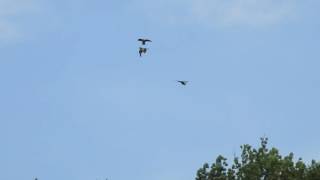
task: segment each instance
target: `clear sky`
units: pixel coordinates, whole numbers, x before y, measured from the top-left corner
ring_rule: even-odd
[[[271,146],[278,147],[283,155],[292,152],[308,161],[314,158],[320,160],[319,128],[320,124],[320,45],[320,1],[312,0],[111,0],[0,0],[0,143],[0,180],[30,180],[37,176],[41,180],[102,180],[106,178],[110,180],[193,180],[197,170],[205,162],[212,162],[217,155],[222,154],[231,159],[233,152],[240,153],[239,146],[246,143],[258,145],[260,136],[269,136]],[[153,40],[146,55],[140,59],[138,52],[140,37],[147,37]],[[174,80],[189,80],[188,86],[181,86]]]

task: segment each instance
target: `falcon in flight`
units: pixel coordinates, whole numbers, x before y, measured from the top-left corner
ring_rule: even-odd
[[[140,47],[139,50],[139,54],[141,58],[143,52],[145,54],[147,52],[147,48],[144,48]]]
[[[141,38],[137,40],[142,42],[142,45],[145,45],[147,41],[148,42],[152,42],[152,41],[148,39],[144,39]]]
[[[188,82],[189,81],[178,81],[180,80],[176,81],[180,83],[180,84],[185,86]]]

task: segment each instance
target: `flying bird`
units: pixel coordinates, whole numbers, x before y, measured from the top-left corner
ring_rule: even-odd
[[[144,48],[140,47],[139,50],[139,54],[141,58],[143,52],[145,54],[147,52],[147,48]]]
[[[188,82],[189,81],[181,81],[177,80],[177,82],[182,83],[180,84],[185,86]]]
[[[142,42],[142,45],[145,45],[147,41],[148,42],[152,42],[152,41],[148,39],[144,39],[141,38],[137,40]]]

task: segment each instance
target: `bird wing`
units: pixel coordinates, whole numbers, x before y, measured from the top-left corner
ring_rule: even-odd
[[[142,38],[138,39],[138,41],[144,41],[144,39],[140,39]]]
[[[147,42],[153,42],[151,40],[147,39],[144,40]]]
[[[189,82],[187,81],[176,81],[178,82],[182,84],[183,85],[185,85]]]

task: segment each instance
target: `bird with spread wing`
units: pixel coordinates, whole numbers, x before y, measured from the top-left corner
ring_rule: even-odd
[[[180,83],[180,84],[185,86],[186,84],[187,86],[188,81],[184,81],[178,80],[176,81]]]
[[[153,42],[151,40],[147,39],[139,38],[138,41],[139,41],[143,44],[141,45],[145,45],[147,41],[148,42]]]

